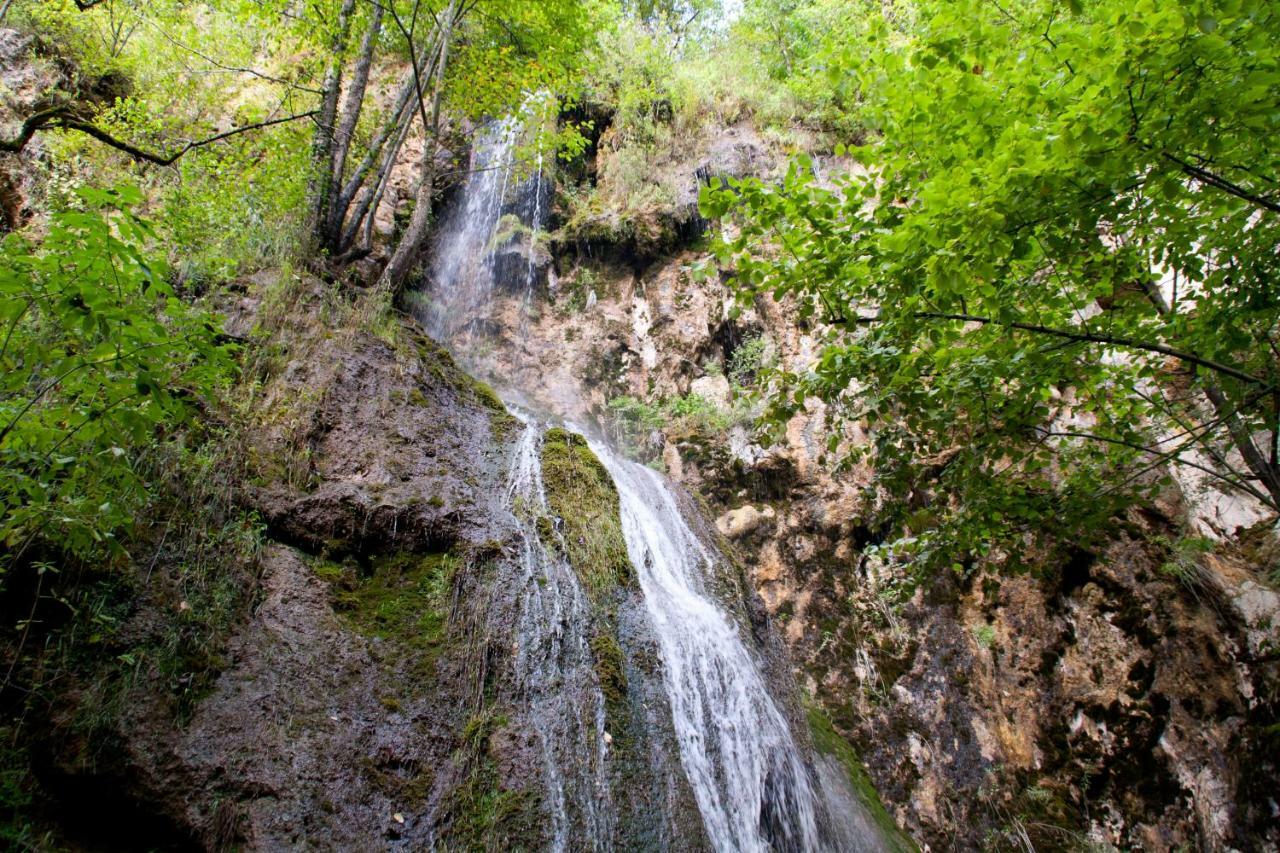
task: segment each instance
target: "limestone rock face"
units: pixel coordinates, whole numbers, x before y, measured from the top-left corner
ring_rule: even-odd
[[[730,539],[740,539],[758,530],[763,525],[774,520],[776,513],[772,507],[767,506],[760,510],[749,504],[725,513],[716,520],[716,527],[720,533]]]

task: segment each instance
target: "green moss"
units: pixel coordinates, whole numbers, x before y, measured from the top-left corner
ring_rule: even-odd
[[[322,580],[330,584],[337,584],[343,581],[345,570],[342,565],[325,559],[317,558],[312,561],[311,566],[313,572]]]
[[[408,399],[413,405],[424,408],[429,406],[429,402],[421,390],[415,387],[409,392]]]
[[[475,399],[489,408],[499,412],[506,413],[506,406],[490,385],[477,379],[471,378],[470,383],[471,389]]]
[[[625,662],[621,648],[617,640],[612,634],[602,632],[595,635],[590,642],[596,672],[610,712],[625,702],[627,691],[627,680],[625,670]]]
[[[473,774],[454,792],[450,810],[452,821],[446,835],[447,841],[445,849],[478,850],[541,850],[543,836],[540,798],[530,789],[502,789],[495,767],[487,765]]]
[[[627,551],[621,524],[619,495],[608,473],[582,437],[560,428],[547,430],[542,449],[541,463],[548,504],[552,513],[561,520],[559,534],[551,527],[540,523],[539,531],[548,546],[563,548],[568,560],[591,595],[597,598],[619,586],[634,582],[634,573]]]
[[[416,663],[422,666],[431,664],[445,640],[452,583],[460,561],[450,553],[421,555],[406,553],[375,559],[370,576],[346,584],[335,593],[335,606],[345,623],[360,634],[395,643],[417,657]]]
[[[821,754],[835,757],[845,769],[851,787],[881,831],[885,844],[889,850],[909,853],[919,849],[901,830],[885,808],[855,750],[835,729],[828,717],[812,702],[808,702],[806,708],[809,725],[816,749]]]
[[[508,725],[507,717],[489,707],[470,717],[461,732],[459,750],[455,758],[467,767],[466,777],[449,795],[446,806],[448,822],[444,832],[444,849],[485,850],[538,850],[544,845],[545,831],[540,799],[535,791],[504,787],[501,773],[491,753],[490,740],[494,733]]]
[[[418,331],[409,331],[410,339],[426,371],[440,383],[456,390],[464,399],[468,398],[491,411],[495,430],[503,432],[519,422],[506,410],[505,405],[491,386],[469,375],[455,362],[451,354],[428,336]],[[418,405],[427,406],[426,397],[416,390],[410,393],[410,400]]]

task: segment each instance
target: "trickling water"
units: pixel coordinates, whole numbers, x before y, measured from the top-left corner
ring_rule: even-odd
[[[662,648],[665,678],[684,767],[712,842],[718,851],[793,851],[821,849],[816,802],[805,766],[785,718],[766,688],[758,663],[743,642],[739,629],[708,594],[705,584],[720,557],[705,546],[688,526],[666,481],[648,467],[620,458],[608,446],[592,440],[589,445],[607,468],[618,489],[628,553],[637,570],[649,614]]]
[[[590,623],[589,605],[577,577],[562,557],[548,551],[537,531],[536,520],[550,516],[541,474],[540,451],[543,429],[535,419],[517,410],[512,410],[525,424],[508,476],[507,506],[521,523],[520,558],[523,571],[516,665],[520,689],[528,702],[540,743],[546,793],[552,812],[553,850],[566,850],[573,832],[575,849],[606,847],[612,837],[614,820],[605,763],[607,754],[604,696],[595,680],[587,630]]]
[[[589,437],[588,442],[617,485],[627,550],[638,577],[649,622],[661,656],[662,679],[681,765],[713,848],[748,853],[830,850],[874,850],[881,846],[859,806],[826,758],[815,761],[799,746],[741,627],[708,588],[725,559],[697,536],[684,517],[674,491],[664,478]],[[611,848],[617,823],[609,782],[610,759],[604,698],[593,670],[589,634],[592,608],[570,564],[543,544],[536,522],[550,519],[539,460],[542,427],[533,416],[516,412],[525,425],[509,474],[507,504],[521,525],[522,592],[516,661],[520,689],[527,701],[539,739],[555,850]],[[522,182],[512,165],[520,124],[508,119],[484,133],[472,158],[473,173],[438,234],[428,286],[431,300],[424,321],[429,332],[465,356],[489,314],[495,288],[494,249],[500,230],[517,227],[530,233],[522,303],[527,309],[535,284],[533,242],[543,214],[541,174]],[[512,210],[528,221],[503,223]]]

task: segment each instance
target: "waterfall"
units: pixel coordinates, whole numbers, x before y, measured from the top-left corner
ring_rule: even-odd
[[[499,284],[498,250],[511,247],[501,244],[517,243],[523,254],[518,284],[523,288],[523,305],[530,305],[536,282],[536,239],[544,217],[543,196],[546,188],[542,179],[544,160],[539,147],[531,176],[522,176],[523,165],[515,155],[526,129],[517,117],[491,124],[480,133],[471,154],[467,178],[456,199],[437,230],[431,250],[432,262],[425,291],[429,302],[421,313],[427,332],[439,340],[458,340],[478,333],[487,318],[495,287]],[[535,94],[526,101],[525,112],[532,113],[544,99]]]
[[[810,755],[794,735],[786,713],[773,694],[759,653],[750,648],[749,630],[716,597],[711,580],[726,569],[726,559],[697,535],[686,519],[674,488],[659,473],[622,457],[590,431],[565,424],[585,438],[617,487],[626,548],[638,579],[645,617],[660,656],[661,684],[669,711],[674,747],[710,844],[718,851],[878,850],[883,846],[831,758]],[[551,518],[541,474],[540,449],[544,425],[503,395],[524,426],[509,473],[507,505],[521,526],[520,557],[523,574],[516,660],[519,681],[540,745],[555,850],[614,848],[617,813],[609,783],[610,752],[604,696],[591,668],[590,603],[572,567],[539,537],[537,523]],[[445,217],[434,244],[423,321],[429,332],[465,358],[487,318],[496,289],[495,244],[507,216],[521,215],[520,228],[536,235],[543,213],[541,172],[523,181],[512,163],[522,128],[517,120],[495,123],[480,136],[472,160],[473,172]],[[534,292],[533,237],[524,271],[522,306],[527,309]]]
[[[766,687],[757,662],[744,644],[739,628],[708,594],[705,581],[719,558],[699,540],[684,519],[669,485],[653,470],[620,457],[605,444],[592,440],[589,445],[609,471],[619,492],[628,553],[637,570],[649,615],[662,647],[665,679],[684,768],[695,793],[711,841],[719,851],[820,850],[816,802],[804,764],[785,718]]]
[[[590,843],[577,842],[574,847],[595,849],[612,837],[613,824],[610,792],[605,766],[607,751],[604,697],[593,677],[592,658],[587,633],[590,617],[588,601],[575,574],[563,557],[549,552],[538,533],[535,523],[549,514],[541,472],[540,446],[544,427],[529,414],[512,409],[524,426],[508,475],[507,506],[520,522],[520,563],[523,573],[516,667],[522,692],[536,721],[547,796],[552,812],[553,850],[567,850],[575,818],[570,809],[577,809],[576,821]]]

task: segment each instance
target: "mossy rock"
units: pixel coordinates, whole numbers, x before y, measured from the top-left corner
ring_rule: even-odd
[[[519,423],[507,410],[505,405],[490,385],[473,377],[458,365],[448,350],[425,334],[415,329],[407,329],[410,341],[415,347],[424,367],[436,380],[458,392],[460,396],[489,410],[492,414],[494,427],[501,435]],[[419,406],[430,405],[420,390],[416,396],[411,395],[410,401]]]
[[[401,553],[374,559],[370,573],[365,577],[356,579],[354,572],[343,572],[332,564],[319,562],[313,567],[317,574],[335,587],[335,608],[348,627],[365,636],[393,643],[413,655],[420,666],[432,663],[446,640],[450,598],[454,576],[461,563],[459,558],[447,552],[432,554]]]
[[[560,519],[559,531],[552,525],[539,524],[539,533],[549,547],[561,549],[592,598],[598,601],[609,592],[634,582],[634,571],[627,551],[621,523],[619,496],[608,472],[582,437],[561,428],[552,428],[545,434],[541,456],[542,472],[548,505],[552,514]]]
[[[495,733],[508,727],[509,719],[489,706],[469,718],[460,733],[459,746],[455,758],[467,768],[465,778],[449,794],[445,803],[447,823],[442,834],[443,850],[536,850],[545,847],[546,834],[542,803],[537,791],[522,787],[510,787],[504,781],[492,753],[490,740]]]
[[[592,637],[590,644],[596,671],[607,706],[612,714],[625,702],[627,693],[627,679],[625,669],[625,661],[621,647],[616,638],[610,633],[601,632]]]
[[[808,723],[816,750],[821,754],[836,758],[845,770],[850,787],[881,831],[881,835],[887,849],[896,853],[917,853],[918,847],[905,835],[885,808],[872,782],[855,750],[835,729],[829,718],[812,701],[806,704]]]

